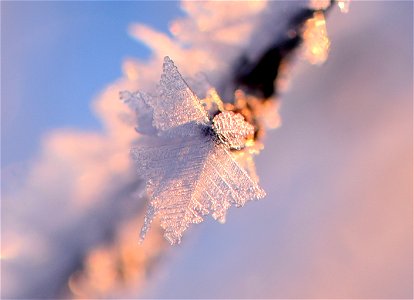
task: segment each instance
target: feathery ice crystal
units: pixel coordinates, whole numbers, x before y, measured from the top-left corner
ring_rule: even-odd
[[[224,223],[227,209],[232,205],[242,206],[249,200],[264,198],[265,194],[263,190],[236,161],[232,150],[240,150],[245,146],[247,139],[254,135],[254,127],[245,121],[242,115],[229,111],[222,111],[218,109],[214,114],[207,110],[208,104],[199,99],[183,79],[171,59],[166,56],[163,66],[163,73],[155,96],[139,92],[131,93],[127,91],[121,92],[121,98],[135,110],[137,119],[137,131],[141,134],[139,146],[131,150],[138,168],[138,174],[146,180],[146,191],[151,200],[145,218],[140,240],[144,239],[154,217],[159,216],[167,240],[172,244],[179,243],[183,233],[191,223],[201,223],[204,215],[211,213],[214,219]],[[217,107],[223,108],[216,98]]]

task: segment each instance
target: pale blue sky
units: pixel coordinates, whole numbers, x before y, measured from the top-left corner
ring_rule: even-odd
[[[66,127],[88,129],[99,129],[100,123],[93,115],[90,109],[91,100],[109,83],[121,76],[121,63],[125,57],[146,58],[151,54],[146,47],[129,36],[127,32],[128,25],[134,22],[141,22],[163,31],[167,31],[169,21],[183,14],[177,1],[101,2],[7,2],[1,1],[1,105],[2,167],[12,163],[23,163],[33,158],[39,148],[42,135],[54,128]]]

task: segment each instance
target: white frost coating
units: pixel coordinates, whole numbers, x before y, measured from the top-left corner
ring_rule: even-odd
[[[265,192],[259,186],[234,159],[230,151],[231,148],[239,149],[244,146],[246,137],[254,133],[253,126],[244,121],[242,115],[231,112],[221,112],[211,122],[201,102],[186,84],[170,59],[166,56],[157,97],[136,97],[145,94],[122,92],[120,98],[129,103],[139,101],[146,103],[153,108],[153,125],[157,130],[157,134],[148,134],[140,139],[140,145],[132,150],[132,154],[137,163],[139,175],[147,180],[147,194],[151,197],[141,234],[141,240],[144,239],[154,217],[158,216],[165,231],[165,237],[172,244],[179,243],[183,233],[192,223],[201,223],[204,215],[211,213],[213,217],[220,222],[224,222],[227,209],[232,205],[243,206],[247,201],[265,197]],[[137,111],[137,116],[143,121],[142,112]],[[138,102],[134,107],[146,107]],[[152,110],[148,109],[143,111],[151,114]],[[138,124],[139,128],[146,125]]]
[[[244,147],[246,141],[246,137],[254,135],[254,127],[250,124],[244,121],[243,115],[229,111],[225,111],[214,117],[213,122],[213,128],[222,142],[227,145],[231,148],[236,149],[240,149]]]

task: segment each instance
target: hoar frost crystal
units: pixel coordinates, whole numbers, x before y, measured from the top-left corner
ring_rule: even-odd
[[[127,91],[121,92],[121,98],[135,111],[137,119],[137,131],[142,134],[138,146],[131,151],[138,168],[138,174],[146,180],[146,191],[150,200],[141,233],[141,240],[144,239],[153,219],[158,216],[166,238],[172,244],[179,243],[183,233],[191,223],[201,223],[205,214],[210,214],[220,222],[224,222],[227,209],[232,205],[240,207],[250,200],[264,198],[265,192],[249,175],[235,159],[233,151],[243,149],[247,140],[254,135],[254,127],[245,121],[242,115],[235,112],[218,110],[212,113],[206,109],[208,105],[198,98],[185,82],[170,58],[165,57],[163,67],[163,73],[155,96],[139,92],[131,93]]]

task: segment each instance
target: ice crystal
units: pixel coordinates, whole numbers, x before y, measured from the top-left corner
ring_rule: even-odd
[[[168,129],[192,122],[200,123],[200,124],[209,122],[208,114],[205,110],[195,94],[190,89],[182,78],[176,67],[171,59],[167,57],[164,59],[163,71],[158,89],[159,95],[151,100],[151,104],[154,110],[154,125],[160,130],[168,130]]]
[[[139,175],[147,180],[146,191],[151,199],[141,232],[141,239],[144,239],[153,219],[158,216],[166,238],[172,244],[179,243],[183,233],[192,223],[200,223],[205,215],[211,213],[212,217],[220,222],[224,222],[227,210],[231,205],[243,206],[247,201],[264,197],[265,193],[262,189],[235,160],[231,149],[243,149],[247,138],[254,134],[254,127],[245,121],[242,115],[227,111],[221,111],[212,119],[200,100],[184,81],[171,59],[165,57],[162,77],[155,96],[139,92],[135,93],[122,92],[120,97],[136,110],[138,123],[137,131],[144,134],[140,140],[140,145],[132,150],[132,154],[137,163]],[[152,125],[139,123],[152,120]]]
[[[221,113],[214,117],[213,122],[212,128],[216,133],[221,141],[225,144],[234,149],[241,149],[245,145],[246,137],[254,135],[254,127],[245,121],[241,114],[236,114],[230,111],[226,111]]]

